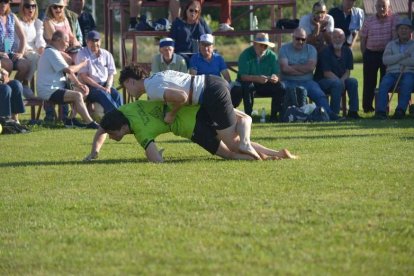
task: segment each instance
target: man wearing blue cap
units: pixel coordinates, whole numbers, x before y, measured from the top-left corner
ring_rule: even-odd
[[[376,106],[375,118],[380,119],[385,119],[387,118],[386,114],[388,101],[388,94],[396,85],[399,86],[399,94],[398,103],[393,118],[396,119],[402,119],[405,115],[411,95],[414,90],[414,40],[411,39],[413,28],[411,21],[407,18],[403,18],[397,23],[396,28],[398,38],[389,42],[386,47],[383,56],[383,63],[387,67],[386,72],[380,84],[379,89],[378,98]]]
[[[154,74],[163,71],[168,70],[172,70],[187,73],[188,69],[184,58],[180,55],[174,53],[175,43],[173,39],[169,38],[164,38],[160,40],[159,46],[159,50],[160,54],[155,55],[152,60],[151,67],[151,73]]]
[[[103,108],[105,113],[122,106],[122,99],[120,94],[113,86],[113,78],[116,73],[116,69],[113,57],[107,50],[100,48],[100,34],[96,31],[93,30],[88,33],[87,38],[87,46],[83,48],[76,56],[76,64],[78,64],[85,60],[89,60],[88,65],[79,70],[78,72],[80,80],[88,86],[90,91],[86,99],[90,102],[95,103],[99,103]]]

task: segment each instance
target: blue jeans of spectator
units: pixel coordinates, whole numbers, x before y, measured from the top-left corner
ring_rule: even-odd
[[[307,90],[308,97],[318,106],[320,106],[324,108],[331,118],[333,115],[334,117],[338,116],[332,110],[329,105],[329,103],[325,94],[320,87],[318,83],[312,80],[286,80],[284,81],[283,81],[286,87],[289,87],[294,88],[298,86],[301,86]]]
[[[395,85],[400,73],[387,73],[383,78],[380,84],[376,108],[376,112],[386,112],[388,101],[388,93],[391,92]],[[396,110],[400,110],[405,112],[408,106],[411,95],[414,89],[414,73],[407,72],[402,74],[399,84],[399,93],[398,104]]]
[[[263,84],[248,82],[241,81],[243,101],[244,105],[244,110],[246,114],[251,115],[253,107],[254,101],[254,92],[259,95],[272,98],[271,105],[271,119],[275,119],[278,112],[280,113],[282,110],[282,106],[283,100],[285,93],[285,88],[284,84],[280,81],[276,83],[266,82],[268,83]]]
[[[111,89],[111,93],[108,93],[104,90],[97,88],[89,86],[90,91],[86,99],[90,102],[93,103],[95,102],[100,104],[103,108],[104,109],[104,113],[106,113],[115,109],[116,109],[122,105],[122,98],[120,94],[116,89],[112,87]]]
[[[341,98],[343,91],[346,90],[348,94],[349,100],[349,111],[353,112],[357,112],[359,104],[358,95],[358,81],[354,78],[347,78],[344,83],[339,79],[329,79],[325,78],[318,81],[321,88],[325,93],[331,95],[330,106],[333,112],[338,114],[340,110],[340,106]]]
[[[15,80],[11,80],[6,84],[0,84],[0,116],[5,117],[9,117],[13,114],[25,113],[25,109],[22,97],[23,90],[23,86],[19,81]]]

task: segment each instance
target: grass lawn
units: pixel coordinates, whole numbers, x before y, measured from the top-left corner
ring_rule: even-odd
[[[143,151],[131,135],[120,142],[108,141],[102,150],[99,159],[92,163],[81,163],[89,151],[94,131],[35,127],[31,133],[22,135],[0,135],[0,275],[143,275],[210,274],[233,275],[307,274],[316,275],[414,275],[414,146],[414,119],[410,117],[403,120],[376,121],[369,119],[357,121],[298,124],[254,124],[251,139],[275,149],[287,148],[300,156],[299,160],[257,162],[225,161],[210,155],[194,144],[172,135],[163,135],[156,141],[165,151],[166,164],[151,164],[146,162]],[[269,105],[268,99],[259,99],[256,106]]]

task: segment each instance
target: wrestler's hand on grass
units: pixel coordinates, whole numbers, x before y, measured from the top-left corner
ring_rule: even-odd
[[[96,152],[92,152],[94,153],[91,153],[82,160],[85,162],[89,162],[93,160],[98,158],[98,153]]]
[[[164,120],[164,122],[168,124],[172,124],[174,122],[176,115],[176,114],[171,112],[167,112],[165,115]]]

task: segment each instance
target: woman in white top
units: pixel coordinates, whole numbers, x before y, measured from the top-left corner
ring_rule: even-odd
[[[30,70],[27,77],[29,81],[31,80],[37,67],[37,65],[40,55],[43,54],[44,50],[46,46],[46,43],[43,37],[43,23],[38,17],[38,8],[36,0],[24,0],[20,3],[19,14],[19,18],[24,32],[26,36],[26,46],[24,56],[30,63]]]

